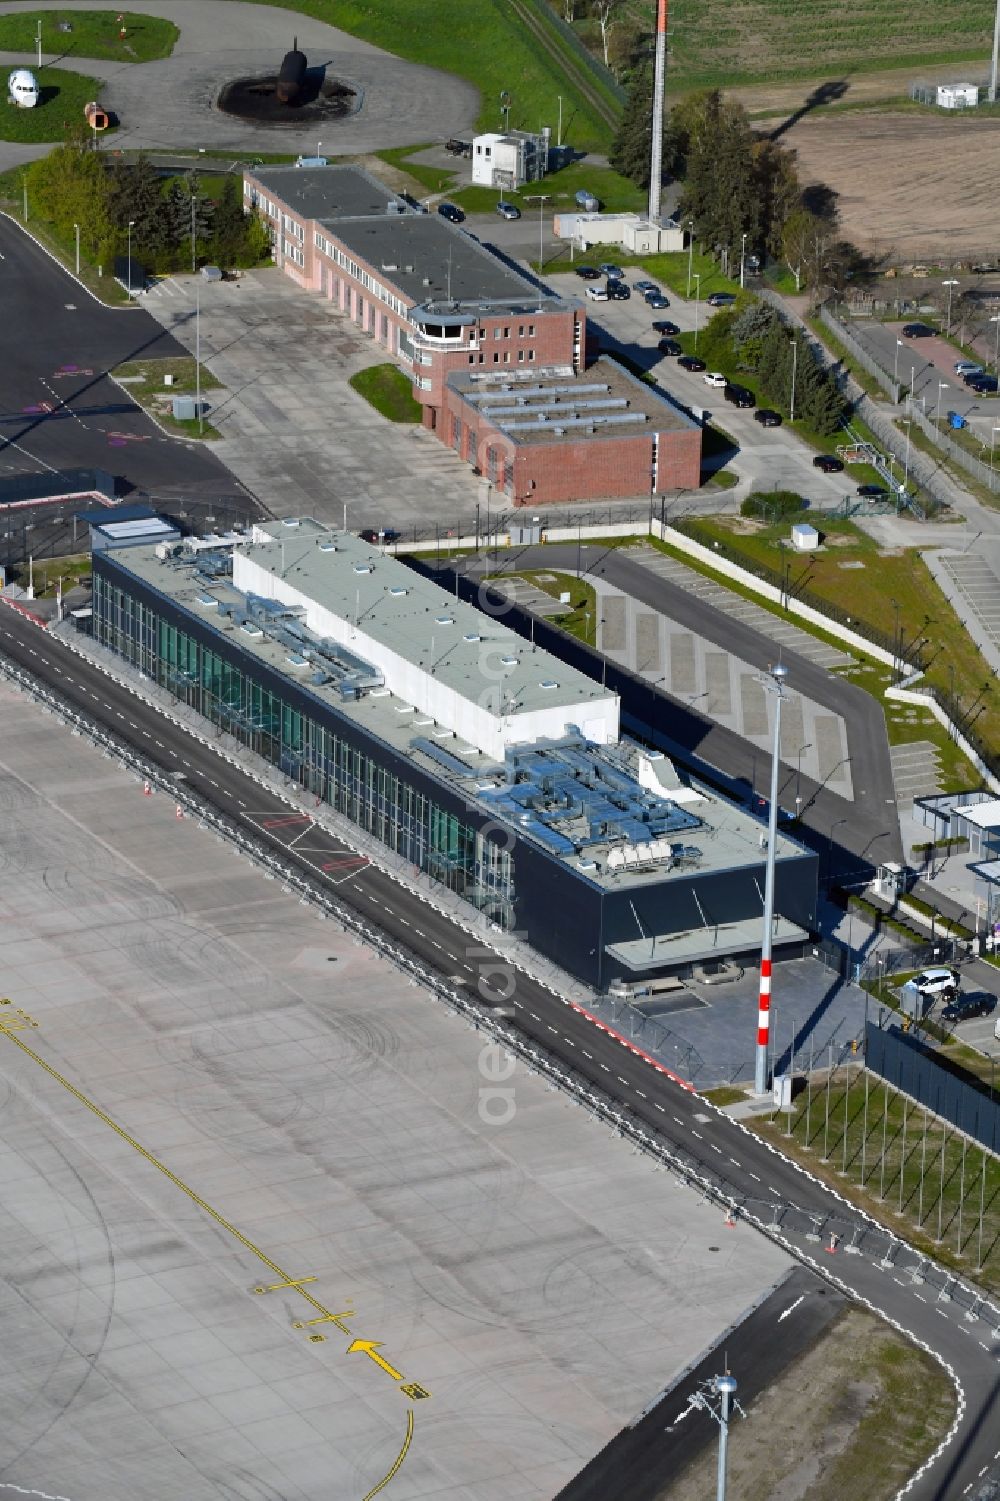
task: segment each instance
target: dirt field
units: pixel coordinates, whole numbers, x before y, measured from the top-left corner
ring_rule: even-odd
[[[730,1429],[728,1488],[729,1501],[886,1501],[940,1439],[953,1419],[953,1388],[935,1362],[901,1340],[887,1326],[858,1310],[849,1310],[820,1342],[749,1408],[746,1419],[736,1418]],[[658,1501],[701,1501],[714,1493],[717,1450],[714,1445],[661,1496]]]
[[[996,255],[996,184],[1000,171],[1000,119],[942,119],[936,116],[853,111],[802,118],[780,137],[784,144],[797,150],[801,181],[825,182],[839,193],[842,222],[846,235],[866,253],[892,254],[894,259],[919,259],[944,264],[967,257],[978,258]]]

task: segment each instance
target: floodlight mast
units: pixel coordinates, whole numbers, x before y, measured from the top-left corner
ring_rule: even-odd
[[[727,1372],[704,1382],[690,1395],[688,1407],[679,1415],[678,1422],[693,1408],[707,1412],[719,1425],[719,1440],[716,1501],[726,1501],[728,1438],[731,1405],[745,1418],[745,1413],[735,1397],[738,1382]]]
[[[772,752],[763,920],[761,951],[759,1003],[754,1093],[763,1097],[768,1087],[768,1054],[770,1014],[775,867],[777,832],[777,811],[781,713],[784,696],[784,682],[788,675],[788,669],[778,662],[760,682],[775,698],[775,717]]]
[[[657,0],[657,17],[655,38],[654,79],[652,106],[651,163],[648,209],[649,218],[655,224],[659,224],[662,181],[662,149],[664,114],[668,0]]]

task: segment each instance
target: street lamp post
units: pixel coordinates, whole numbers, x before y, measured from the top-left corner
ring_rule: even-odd
[[[947,323],[946,332],[950,337],[951,331],[952,299],[953,288],[960,283],[956,279],[948,279],[942,282],[942,285],[948,288],[947,315]]]
[[[812,743],[810,742],[799,747],[797,754],[796,793],[795,799],[796,805],[796,815],[798,815],[802,799],[800,790],[801,780],[801,759],[804,752],[812,748]]]
[[[317,148],[316,155],[318,159],[321,155],[322,142],[319,138],[317,141]]]
[[[904,463],[904,474],[902,494],[905,496],[908,492],[908,482],[910,455],[911,431],[912,417],[905,420],[906,436],[906,443]]]
[[[797,366],[797,354],[798,346],[797,339],[793,334],[792,345],[793,352],[792,359],[791,394],[790,401],[790,422],[794,422],[795,416],[795,401]]]
[[[42,62],[42,23],[39,18],[36,25],[37,66],[41,70]]]
[[[771,988],[771,965],[777,826],[777,811],[781,710],[784,697],[784,683],[789,670],[780,663],[771,669],[769,678],[762,679],[763,686],[775,696],[775,720],[772,747],[763,922],[761,953],[759,1002],[754,1092],[759,1096],[766,1094],[767,1086]]]
[[[990,450],[991,454],[990,463],[991,476],[994,471],[995,441],[995,433],[1000,430],[1000,426],[996,425],[991,425],[991,443]]]
[[[129,220],[127,228],[127,285],[128,295],[131,300],[132,289],[131,282],[131,243],[132,231],[135,221]]]
[[[694,230],[694,223],[693,219],[689,219],[688,223],[689,245],[689,250],[686,299],[690,300],[692,272]]]
[[[700,305],[700,285],[701,275],[695,272],[694,277],[696,285],[696,302],[695,317],[694,340],[694,349],[697,350],[699,327]]]
[[[558,115],[557,138],[557,146],[561,148],[562,142],[562,111],[563,99],[561,95],[557,96],[558,102]]]
[[[746,232],[743,232],[741,238],[740,275],[740,283],[741,289],[745,289],[745,249],[748,236]]]
[[[80,274],[80,224],[74,223],[75,239],[75,273],[78,278]]]
[[[938,381],[938,392],[936,406],[935,425],[939,427],[940,419],[941,395],[943,390],[947,388],[948,383]]]
[[[896,398],[898,401],[898,374],[899,352],[903,345],[903,341],[897,337],[894,364],[894,371],[893,380],[896,391]]]
[[[203,425],[200,389],[200,289],[201,281],[199,277],[196,281],[196,366],[195,372],[196,384],[196,408],[198,420],[199,436],[203,431]]]
[[[996,333],[994,363],[995,372],[1000,370],[1000,314],[996,315],[992,315],[989,321],[996,325]]]
[[[539,272],[541,272],[543,265],[543,235],[544,231],[543,218],[543,205],[553,195],[547,194],[538,194],[536,195],[530,195],[525,198],[525,202],[538,202],[539,210]]]

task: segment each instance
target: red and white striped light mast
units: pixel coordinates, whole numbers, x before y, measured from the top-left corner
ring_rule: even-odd
[[[665,97],[666,46],[667,28],[668,0],[657,0],[657,17],[655,41],[654,80],[652,112],[651,166],[649,192],[648,214],[651,221],[659,224],[662,171],[662,145]]]
[[[778,789],[781,713],[784,697],[784,683],[789,670],[780,663],[770,669],[769,676],[758,680],[775,697],[775,717],[772,747],[770,791],[761,955],[759,1003],[754,1092],[760,1096],[766,1094],[768,1086],[768,1059],[772,966],[771,958],[772,952]]]

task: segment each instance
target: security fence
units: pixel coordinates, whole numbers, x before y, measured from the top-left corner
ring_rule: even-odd
[[[918,1038],[903,1032],[894,1024],[883,1027],[869,1019],[866,1027],[865,1062],[868,1069],[878,1074],[899,1090],[917,1101],[933,1114],[951,1123],[960,1131],[995,1153],[1000,1152],[1000,1102],[989,1087],[944,1061]]]

